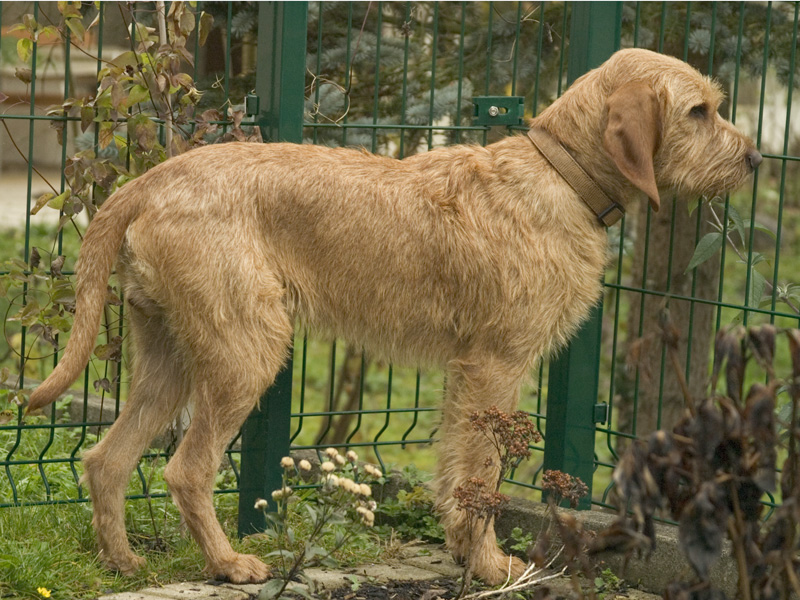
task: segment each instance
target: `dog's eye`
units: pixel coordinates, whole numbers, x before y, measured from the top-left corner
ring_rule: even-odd
[[[705,118],[707,116],[708,112],[707,106],[704,104],[693,106],[690,111],[690,116],[694,118],[701,119]]]

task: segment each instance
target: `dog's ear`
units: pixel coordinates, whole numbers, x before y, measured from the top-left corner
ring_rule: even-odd
[[[606,109],[607,113],[607,123],[604,135],[604,147],[620,171],[627,179],[648,196],[653,210],[657,211],[661,205],[654,172],[653,159],[661,139],[661,114],[657,96],[651,87],[642,82],[634,82],[623,85],[608,98]]]

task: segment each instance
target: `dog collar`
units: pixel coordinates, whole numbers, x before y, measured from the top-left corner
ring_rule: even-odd
[[[565,148],[544,129],[537,127],[532,127],[528,132],[528,136],[533,144],[593,212],[604,226],[608,227],[616,223],[624,214],[624,207],[611,199],[596,182],[592,179],[575,159],[567,152]]]

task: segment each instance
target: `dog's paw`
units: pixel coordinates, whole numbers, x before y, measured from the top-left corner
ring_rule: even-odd
[[[502,584],[507,581],[514,581],[522,575],[526,568],[525,562],[516,557],[506,555],[498,550],[487,556],[477,557],[474,567],[474,572],[476,576],[489,586],[494,586]]]
[[[233,583],[239,584],[252,583],[259,583],[267,580],[270,575],[270,569],[259,559],[255,555],[235,554],[233,558],[221,564],[208,568],[215,576],[224,578]]]
[[[146,559],[131,552],[128,552],[122,555],[113,558],[101,553],[101,557],[106,566],[111,570],[119,572],[127,576],[133,576],[146,565]]]

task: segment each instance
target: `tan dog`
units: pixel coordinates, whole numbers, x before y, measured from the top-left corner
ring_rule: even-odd
[[[61,363],[31,397],[30,410],[51,402],[81,373],[95,344],[108,278],[115,261],[124,290],[135,349],[135,368],[126,407],[106,437],[83,457],[102,558],[109,566],[129,574],[145,562],[130,550],[124,527],[124,493],[131,473],[151,439],[165,428],[188,402],[194,405],[193,423],[164,473],[173,497],[206,558],[208,571],[236,582],[263,581],[270,571],[257,557],[235,553],[215,517],[211,489],[223,451],[282,366],[291,343],[295,318],[312,330],[338,336],[396,362],[445,366],[447,373],[437,485],[439,509],[452,553],[463,558],[472,547],[475,573],[491,584],[520,572],[523,563],[502,554],[493,538],[471,539],[451,492],[469,476],[493,477],[494,467],[483,466],[488,451],[470,430],[468,415],[493,404],[508,412],[516,408],[520,383],[534,363],[566,342],[599,298],[606,257],[606,230],[583,201],[525,136],[512,136],[486,147],[454,146],[396,161],[357,150],[286,144],[231,144],[207,146],[172,159],[124,186],[103,205],[85,235],[80,260],[74,328]],[[642,50],[625,50],[583,77],[532,123],[562,143],[601,188],[624,207],[643,191],[657,210],[661,188],[687,195],[718,195],[741,184],[762,159],[750,141],[716,113],[723,95],[717,86],[681,61]]]

